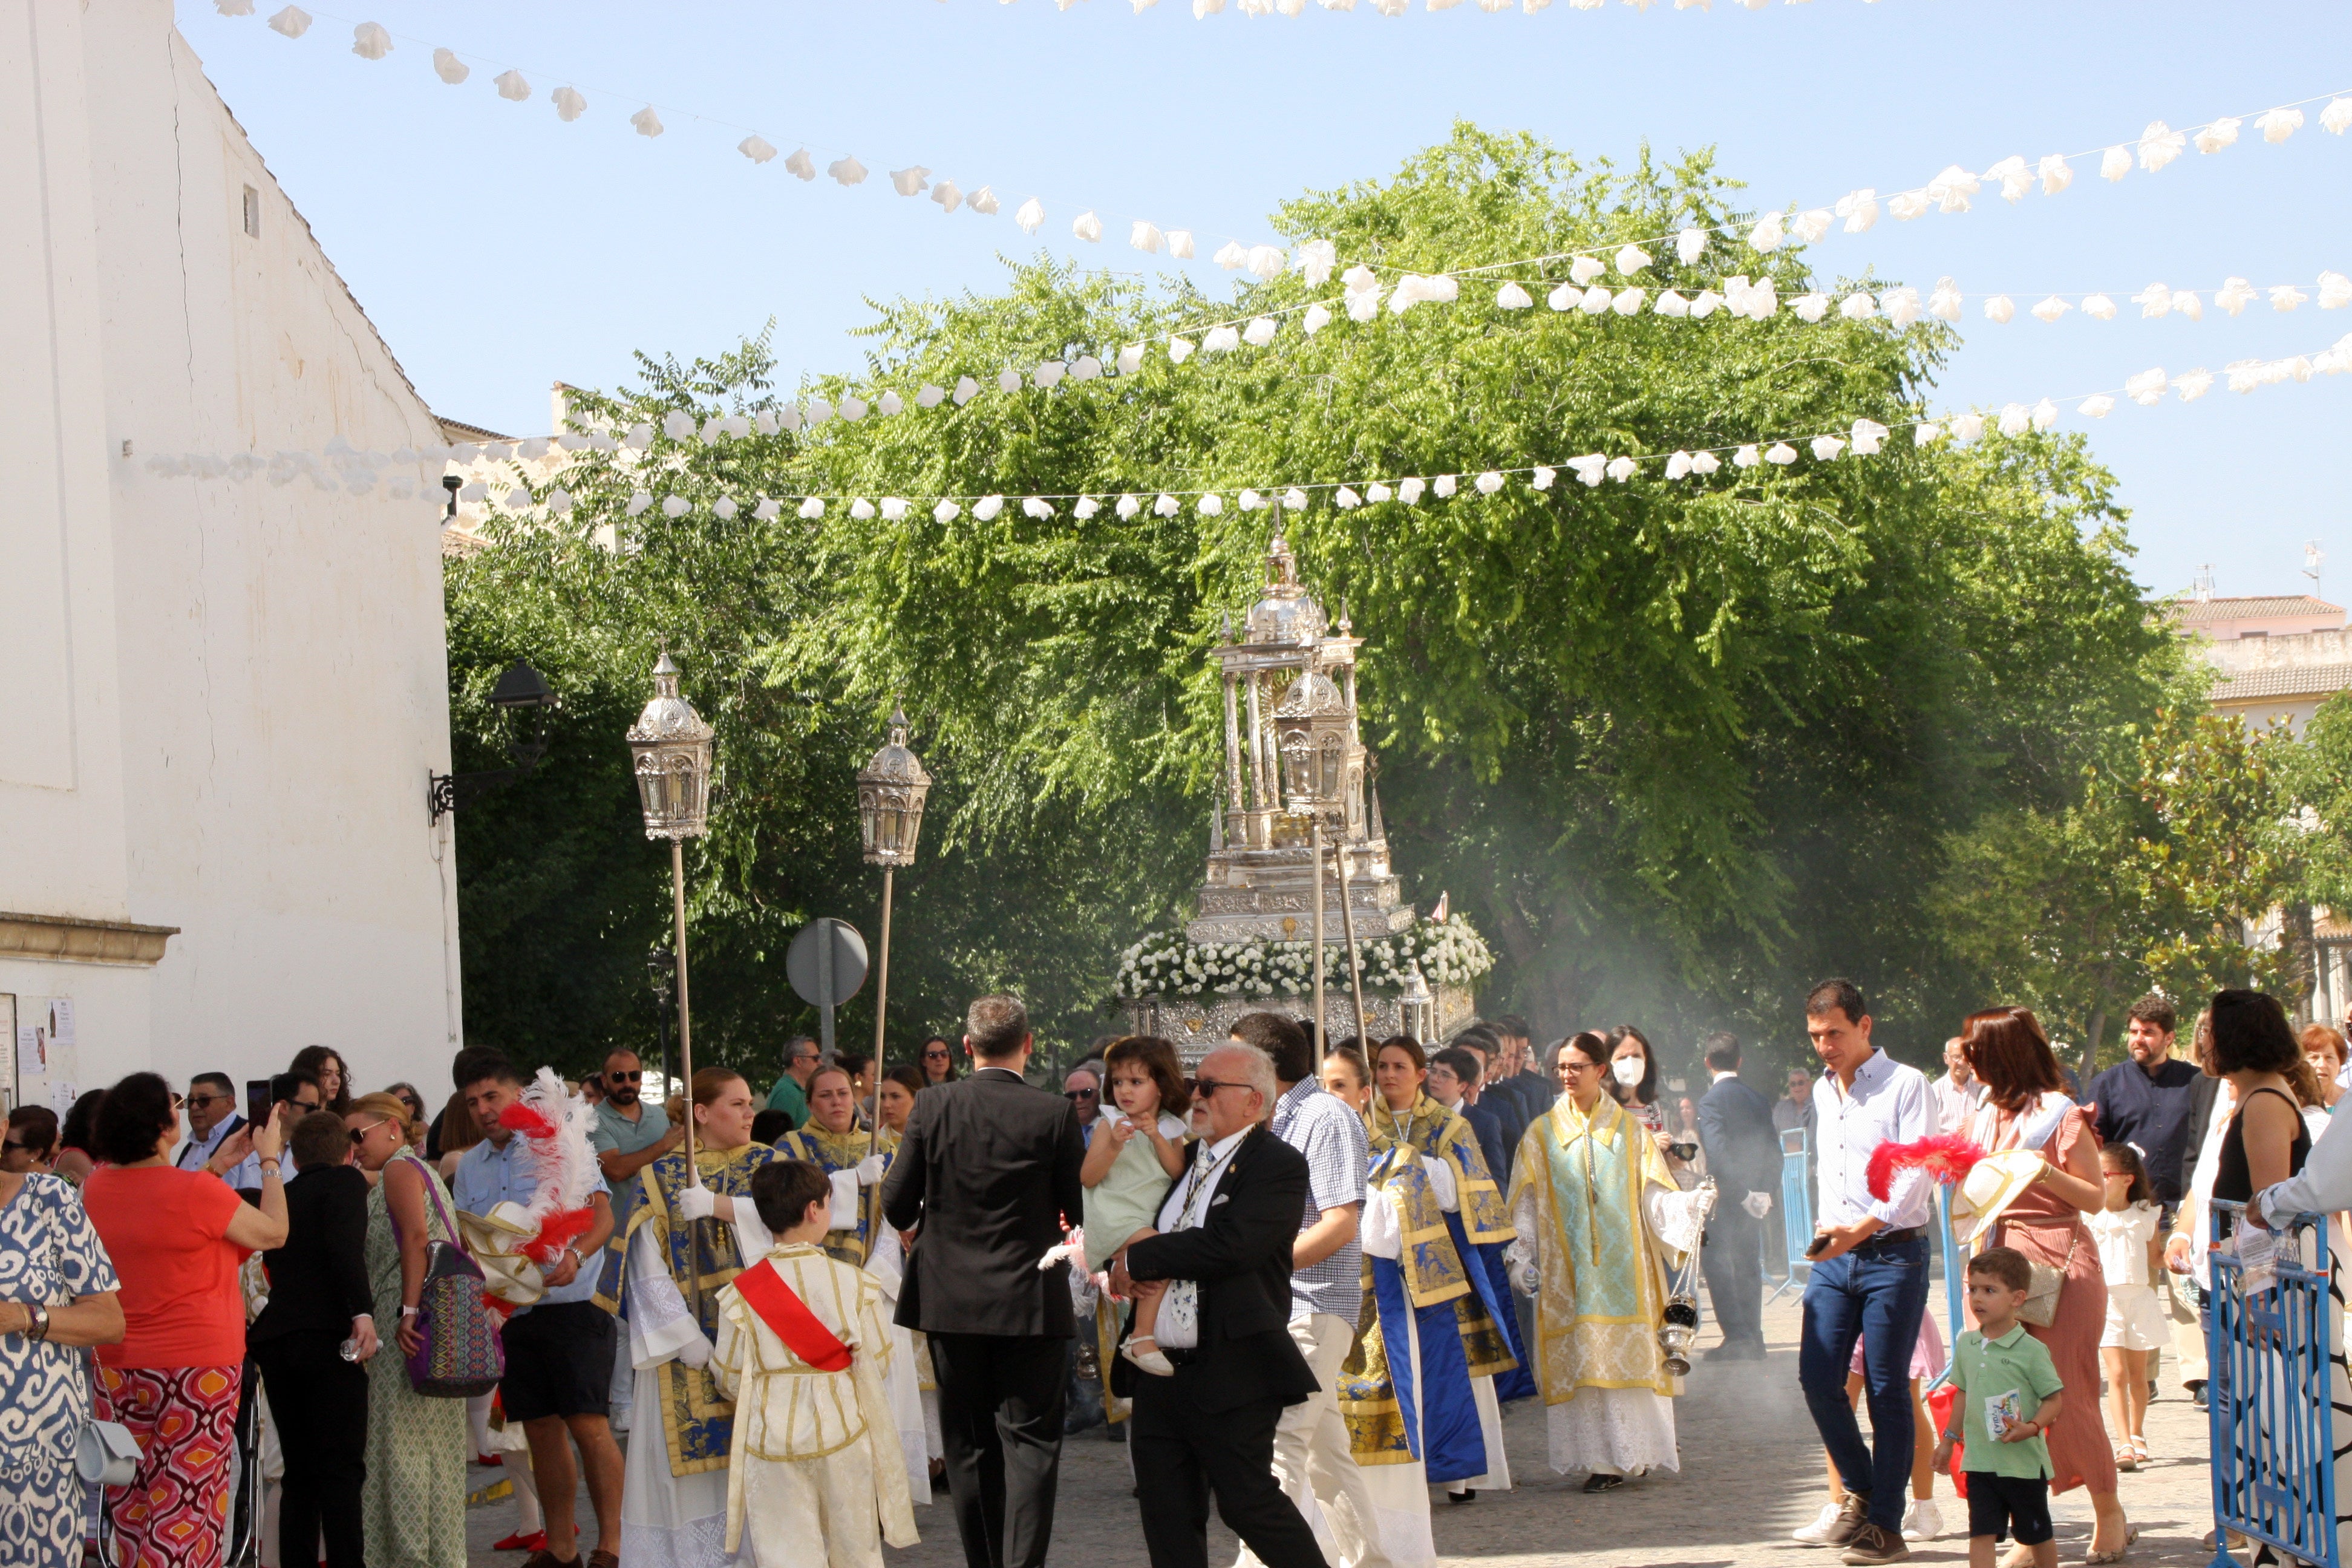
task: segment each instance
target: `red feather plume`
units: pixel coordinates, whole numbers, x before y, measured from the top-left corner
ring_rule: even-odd
[[[1872,1195],[1883,1203],[1888,1198],[1893,1173],[1899,1169],[1922,1169],[1935,1181],[1948,1184],[1961,1181],[1984,1152],[1979,1144],[1957,1134],[1935,1134],[1908,1144],[1898,1144],[1890,1141],[1880,1143],[1873,1152],[1866,1165],[1866,1184]]]
[[[556,1257],[573,1240],[586,1232],[594,1222],[593,1207],[552,1212],[543,1220],[538,1236],[519,1249],[543,1268],[550,1267]]]
[[[520,1100],[502,1110],[499,1119],[502,1125],[510,1131],[532,1139],[546,1139],[554,1137],[560,1129],[535,1107]]]

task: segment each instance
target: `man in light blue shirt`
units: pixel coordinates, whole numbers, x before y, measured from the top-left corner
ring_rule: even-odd
[[[609,1425],[609,1398],[618,1331],[614,1316],[593,1302],[601,1276],[586,1260],[595,1258],[613,1231],[613,1212],[605,1183],[598,1177],[592,1201],[595,1215],[588,1230],[544,1269],[546,1290],[535,1305],[516,1310],[501,1331],[507,1366],[499,1389],[505,1416],[524,1426],[535,1476],[542,1482],[547,1548],[533,1560],[572,1568],[579,1562],[572,1504],[583,1469],[600,1535],[589,1568],[617,1568],[624,1462]],[[451,1185],[454,1203],[464,1212],[485,1216],[502,1201],[529,1205],[537,1187],[521,1157],[524,1143],[502,1124],[501,1114],[522,1096],[522,1077],[500,1053],[476,1047],[461,1053],[452,1074],[486,1138],[461,1157]],[[579,1448],[580,1470],[573,1464],[573,1444]]]
[[[1817,1127],[1818,1234],[1808,1254],[1813,1266],[1804,1297],[1799,1378],[1817,1428],[1847,1492],[1844,1507],[1829,1506],[1797,1539],[1843,1549],[1842,1561],[1851,1564],[1892,1563],[1907,1556],[1902,1535],[1915,1446],[1908,1367],[1927,1302],[1931,1184],[1916,1169],[1896,1173],[1884,1201],[1870,1193],[1865,1173],[1872,1153],[1884,1142],[1910,1143],[1937,1131],[1937,1111],[1925,1075],[1882,1054],[1871,1043],[1872,1022],[1858,986],[1838,978],[1815,986],[1805,1000],[1807,1033],[1826,1070],[1812,1097]],[[1864,1446],[1845,1385],[1856,1339],[1862,1342],[1874,1450]]]

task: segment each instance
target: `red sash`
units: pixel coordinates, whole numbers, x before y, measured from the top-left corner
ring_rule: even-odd
[[[765,1260],[739,1273],[733,1283],[740,1296],[795,1355],[818,1371],[843,1372],[852,1364],[853,1353],[810,1310],[784,1280],[770,1261]]]

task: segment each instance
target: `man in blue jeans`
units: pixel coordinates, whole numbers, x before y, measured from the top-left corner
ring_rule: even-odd
[[[1870,1042],[1872,1024],[1858,986],[1835,978],[1814,986],[1805,1003],[1807,1032],[1826,1070],[1817,1089],[1818,1226],[1804,1306],[1799,1378],[1815,1425],[1848,1495],[1834,1518],[1798,1533],[1798,1540],[1839,1549],[1845,1564],[1895,1563],[1909,1555],[1900,1532],[1914,1452],[1914,1419],[1909,1390],[1909,1363],[1927,1298],[1931,1184],[1916,1170],[1896,1173],[1885,1202],[1873,1198],[1865,1180],[1868,1160],[1880,1143],[1911,1143],[1938,1130],[1934,1097],[1925,1075],[1878,1052]],[[1845,1385],[1856,1339],[1862,1341],[1874,1450],[1864,1447]]]

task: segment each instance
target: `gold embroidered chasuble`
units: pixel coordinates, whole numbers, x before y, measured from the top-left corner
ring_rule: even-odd
[[[1681,1380],[1665,1373],[1657,1335],[1667,1297],[1666,1261],[1647,1221],[1645,1195],[1652,1187],[1679,1191],[1654,1141],[1604,1091],[1588,1118],[1566,1093],[1525,1134],[1517,1158],[1511,1205],[1536,1259],[1539,1286],[1536,1302],[1537,1368],[1546,1405],[1565,1404],[1581,1388],[1647,1390],[1664,1396],[1680,1394]]]
[[[641,1194],[628,1226],[632,1245],[640,1230],[652,1226],[654,1244],[684,1297],[689,1292],[688,1247],[693,1247],[703,1296],[698,1327],[715,1342],[720,1291],[743,1268],[732,1226],[714,1219],[689,1226],[676,1220],[677,1199],[687,1184],[683,1150],[658,1158],[640,1173]],[[690,1368],[673,1357],[660,1367],[662,1429],[673,1477],[722,1470],[727,1467],[735,1407],[722,1394],[709,1368]],[[696,1163],[703,1186],[749,1205],[751,1175],[777,1158],[774,1149],[756,1143],[721,1152],[698,1147]]]

